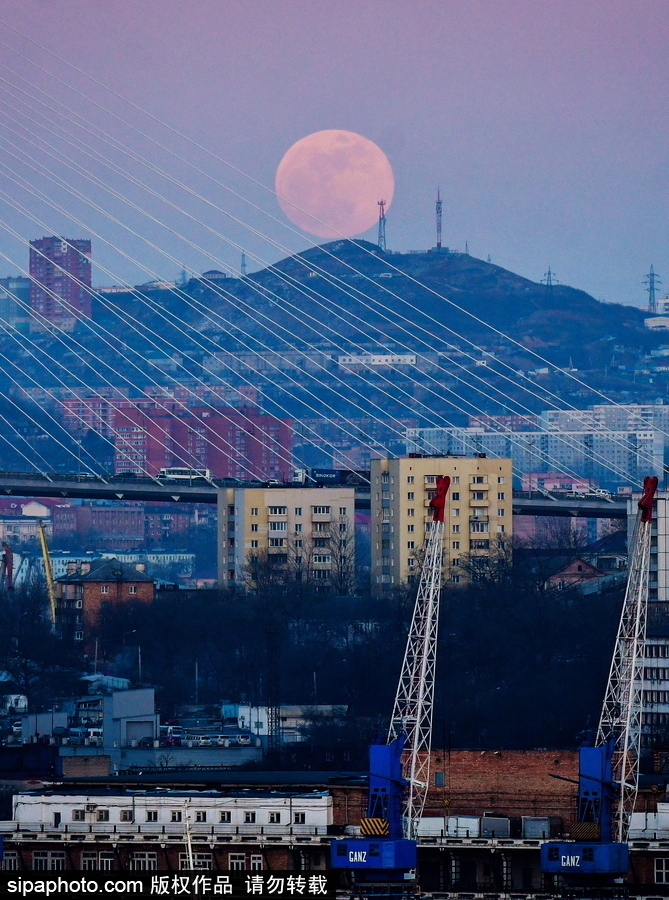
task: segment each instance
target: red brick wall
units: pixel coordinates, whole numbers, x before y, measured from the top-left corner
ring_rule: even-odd
[[[542,750],[508,751],[455,750],[450,752],[437,750],[432,752],[430,784],[425,815],[481,815],[485,812],[505,816],[561,816],[566,824],[574,819],[577,785],[550,777],[550,773],[573,779],[578,778],[578,752]],[[444,787],[435,787],[435,775],[438,771],[444,773]]]
[[[83,602],[84,630],[86,636],[99,626],[102,604],[104,602],[114,606],[124,602],[134,601],[151,603],[154,599],[155,590],[154,581],[144,582],[115,581],[106,583],[98,582],[83,582],[84,587]],[[137,593],[130,593],[129,589],[131,585],[137,588]],[[109,589],[105,595],[101,589],[103,585]]]

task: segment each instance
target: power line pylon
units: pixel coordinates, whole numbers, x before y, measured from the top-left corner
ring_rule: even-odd
[[[552,272],[550,266],[549,267],[547,273],[545,273],[543,278],[540,282],[546,285],[546,299],[550,302],[553,298],[553,286],[559,283]]]
[[[378,233],[378,246],[381,251],[385,253],[386,251],[386,222],[385,211],[386,201],[383,200],[378,201],[379,210]]]
[[[436,249],[440,250],[442,246],[442,210],[443,204],[440,195],[440,190],[438,189],[436,200]]]
[[[649,295],[648,308],[648,312],[652,314],[657,314],[657,302],[656,295],[657,285],[661,284],[662,282],[654,271],[653,265],[651,265],[649,273],[645,277],[643,283],[647,285],[646,290]]]

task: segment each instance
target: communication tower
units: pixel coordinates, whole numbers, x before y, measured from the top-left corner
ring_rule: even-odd
[[[657,314],[657,301],[656,297],[657,285],[661,284],[662,282],[654,271],[653,265],[651,265],[649,273],[645,277],[643,283],[647,285],[646,290],[649,296],[648,307],[648,312],[652,314]]]
[[[242,251],[241,258],[241,276],[246,278],[247,272],[247,267],[246,256],[245,251]]]
[[[378,246],[381,251],[385,253],[386,251],[386,222],[385,211],[386,201],[383,200],[378,201],[379,210],[378,233]]]
[[[440,190],[438,189],[436,200],[436,246],[437,250],[440,250],[442,246],[442,208],[443,204],[440,195]]]

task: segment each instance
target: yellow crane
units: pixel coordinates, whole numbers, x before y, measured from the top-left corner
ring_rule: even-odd
[[[54,628],[56,623],[56,607],[55,584],[52,565],[46,537],[46,533],[43,525],[42,520],[38,520],[38,530],[44,565],[45,575],[49,600],[51,618]]]

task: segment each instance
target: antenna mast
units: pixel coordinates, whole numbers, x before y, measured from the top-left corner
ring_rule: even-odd
[[[241,277],[246,277],[247,273],[247,268],[246,255],[245,251],[242,251],[241,256]]]
[[[385,211],[386,201],[383,200],[378,201],[379,210],[378,233],[378,246],[381,251],[385,253],[386,251],[386,222]]]
[[[440,195],[440,190],[438,189],[436,200],[436,246],[437,250],[440,250],[442,246],[442,208],[443,204]]]

